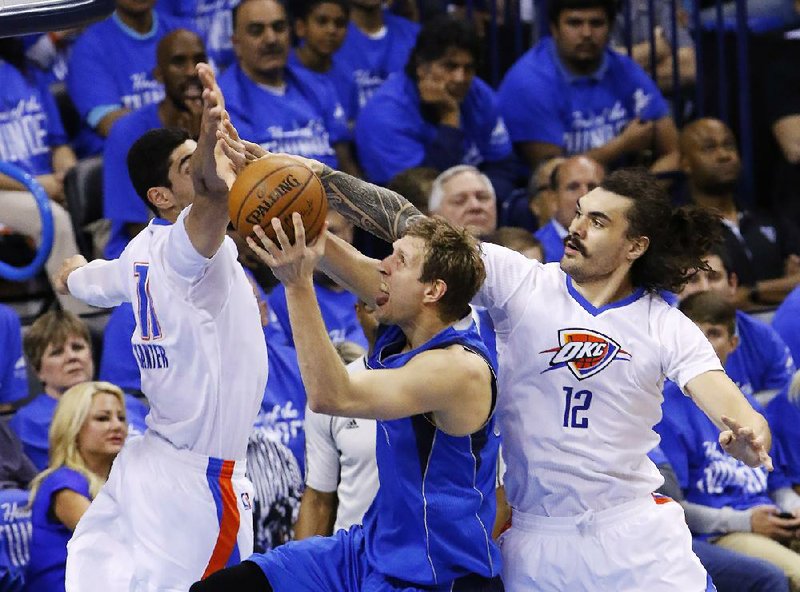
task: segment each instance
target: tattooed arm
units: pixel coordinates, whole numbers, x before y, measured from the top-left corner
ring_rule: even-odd
[[[400,195],[388,189],[364,181],[326,166],[313,167],[322,182],[330,205],[355,225],[391,243],[403,235],[408,224],[414,218],[422,215],[413,205]]]

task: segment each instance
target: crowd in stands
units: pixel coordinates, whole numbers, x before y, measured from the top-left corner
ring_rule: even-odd
[[[697,553],[721,592],[800,590],[800,376],[793,360],[800,359],[800,93],[796,63],[785,55],[768,67],[775,81],[768,119],[779,153],[770,198],[741,195],[742,162],[734,131],[722,120],[706,116],[676,127],[675,99],[693,85],[696,69],[693,33],[685,14],[673,30],[668,1],[631,0],[631,30],[612,0],[552,0],[548,13],[535,16],[549,31],[514,61],[496,89],[479,77],[488,46],[482,2],[470,16],[463,3],[366,0],[219,0],[117,0],[113,15],[82,30],[0,40],[0,158],[34,177],[50,199],[56,237],[43,270],[52,279],[63,259],[80,252],[63,180],[82,158],[102,157],[102,210],[109,227],[98,235],[98,256],[115,259],[147,224],[169,223],[138,195],[160,191],[145,179],[136,187],[128,174],[128,149],[145,131],[164,126],[197,137],[202,110],[201,85],[194,66],[201,61],[214,64],[230,117],[241,136],[271,150],[309,157],[402,194],[421,210],[464,227],[482,241],[504,245],[542,263],[559,262],[579,198],[599,185],[608,172],[627,165],[645,166],[662,178],[676,206],[709,208],[720,216],[724,240],[680,294],[662,294],[703,330],[732,380],[771,423],[775,471],[750,468],[721,451],[717,429],[672,382],[664,385],[663,421],[654,427],[663,442],[652,458],[666,478],[664,493],[682,501]],[[148,408],[139,377],[139,365],[160,363],[156,353],[130,347],[139,311],[129,302],[109,312],[98,344],[86,323],[101,313],[69,296],[60,296],[24,329],[14,308],[0,304],[0,581],[0,590],[59,591],[63,586],[67,539],[109,474],[112,461],[126,441],[145,432]],[[283,288],[232,231],[260,307],[270,375],[246,456],[254,491],[255,550],[359,524],[378,487],[374,420],[326,416],[307,409]],[[320,272],[314,284],[329,335],[352,373],[362,370],[377,330],[369,308]],[[0,172],[0,240],[15,232],[38,244],[43,232],[35,199],[20,182]],[[329,231],[378,258],[388,253],[388,246],[329,210]],[[486,311],[476,308],[473,316],[493,357],[495,333]],[[500,510],[494,534],[502,532],[505,514]],[[502,501],[502,468],[498,469],[498,499]]]

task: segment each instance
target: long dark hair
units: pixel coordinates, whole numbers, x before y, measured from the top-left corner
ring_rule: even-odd
[[[627,238],[648,237],[649,245],[645,253],[634,262],[631,269],[632,284],[650,291],[678,291],[699,270],[711,270],[703,259],[721,240],[721,222],[719,216],[708,210],[695,206],[690,206],[673,209],[666,192],[655,177],[643,169],[620,169],[607,176],[601,184],[603,189],[631,199],[633,203],[627,213],[629,225]]]

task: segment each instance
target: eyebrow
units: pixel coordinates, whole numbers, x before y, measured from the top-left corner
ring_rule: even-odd
[[[609,222],[611,222],[611,218],[609,216],[602,212],[596,211],[592,211],[587,214],[587,216],[597,218],[603,219]]]

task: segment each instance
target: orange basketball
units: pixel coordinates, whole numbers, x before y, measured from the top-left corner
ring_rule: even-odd
[[[327,201],[321,181],[308,166],[291,157],[274,155],[252,162],[238,176],[229,193],[229,213],[231,221],[239,234],[243,237],[251,236],[256,238],[252,231],[255,225],[261,226],[269,238],[278,243],[270,220],[278,218],[292,243],[294,239],[293,212],[299,212],[302,217],[307,243],[312,241],[321,231],[327,215]]]

